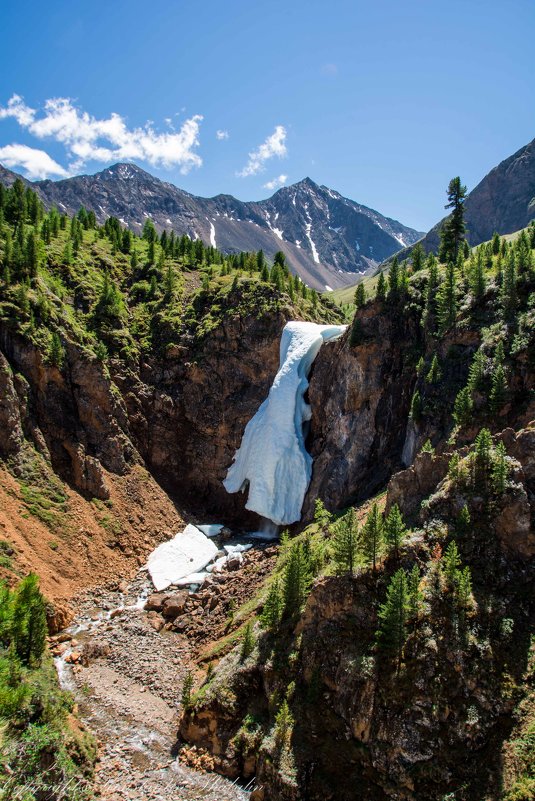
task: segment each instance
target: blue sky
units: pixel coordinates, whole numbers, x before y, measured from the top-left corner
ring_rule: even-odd
[[[307,176],[415,228],[426,230],[443,215],[446,182],[458,173],[471,189],[487,171],[535,136],[533,45],[535,30],[535,7],[531,0],[464,0],[436,1],[351,0],[273,0],[265,5],[237,0],[206,0],[202,3],[125,0],[38,2],[3,3],[0,63],[0,161],[27,175],[56,177],[74,172],[94,172],[115,161],[131,158],[149,171],[198,195],[227,192],[246,200],[269,196],[278,182],[289,184]]]

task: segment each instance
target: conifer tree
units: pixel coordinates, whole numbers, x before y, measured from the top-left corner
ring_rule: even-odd
[[[397,256],[394,256],[391,265],[388,277],[388,300],[394,302],[398,299],[400,290],[400,271]]]
[[[367,516],[365,524],[362,530],[362,544],[364,555],[375,571],[378,559],[382,550],[383,536],[383,527],[381,514],[376,503],[374,503]]]
[[[314,521],[322,531],[326,530],[331,522],[332,516],[326,509],[324,504],[320,498],[317,498],[315,502],[314,511]]]
[[[182,688],[181,697],[181,703],[183,708],[186,709],[190,708],[192,697],[192,692],[194,681],[192,672],[188,671],[185,676]]]
[[[422,321],[423,326],[431,332],[435,331],[437,312],[438,308],[437,301],[439,280],[437,263],[434,254],[431,253],[427,259],[428,277],[425,294],[425,306]]]
[[[412,261],[412,268],[414,273],[418,272],[423,268],[425,257],[425,252],[421,243],[419,241],[415,246],[413,250],[411,255]]]
[[[58,368],[61,368],[63,364],[65,356],[65,352],[60,338],[58,332],[52,332],[50,341],[48,357],[51,364]]]
[[[399,557],[399,550],[407,530],[405,525],[398,505],[394,504],[391,508],[384,522],[384,539],[388,548],[394,555],[396,559]]]
[[[361,281],[358,285],[355,291],[354,299],[355,305],[358,309],[364,305],[366,301],[366,294],[364,285]]]
[[[485,294],[486,288],[486,280],[483,262],[480,251],[478,254],[473,270],[471,273],[470,280],[471,289],[476,300],[481,300]]]
[[[31,573],[21,581],[15,592],[12,608],[12,632],[13,642],[18,656],[22,663],[29,666],[39,665],[46,645],[47,630],[45,601],[39,589],[37,575]]]
[[[491,391],[489,396],[489,400],[491,411],[495,414],[501,409],[505,402],[507,391],[507,383],[504,369],[501,363],[497,365],[492,377],[492,382]]]
[[[472,593],[472,587],[471,572],[469,567],[465,565],[464,569],[458,571],[458,578],[456,596],[457,604],[461,612],[461,623],[463,623],[466,612],[473,606]]]
[[[464,203],[466,198],[467,192],[466,186],[462,185],[460,177],[456,177],[450,180],[447,192],[448,202],[444,208],[453,210],[442,226],[440,233],[441,241],[439,254],[440,260],[444,263],[456,263],[460,247],[463,242],[465,233],[464,210]]]
[[[472,421],[473,406],[473,402],[470,390],[467,386],[457,393],[454,405],[453,417],[457,425],[461,427],[468,425]]]
[[[311,583],[311,578],[310,569],[305,556],[303,547],[300,542],[293,542],[291,545],[284,573],[283,582],[283,590],[284,612],[286,616],[290,617],[299,612],[307,597]]]
[[[395,659],[398,674],[401,666],[404,646],[407,634],[407,621],[410,609],[410,605],[406,572],[400,568],[393,576],[388,586],[386,600],[381,606],[378,613],[379,623],[377,634],[377,644],[380,649]]]
[[[453,262],[449,262],[446,267],[444,280],[439,289],[438,296],[438,306],[437,313],[439,324],[439,331],[444,332],[450,328],[455,326],[457,314],[457,283],[455,266]]]
[[[440,380],[441,376],[441,372],[437,356],[438,355],[434,354],[431,365],[426,377],[426,382],[430,384],[435,384]]]
[[[422,401],[420,393],[417,389],[414,391],[411,401],[410,412],[410,419],[414,421],[415,423],[419,422],[422,416]]]
[[[474,355],[472,363],[469,369],[469,374],[467,387],[471,391],[480,391],[484,388],[487,363],[487,359],[482,351],[478,350]]]
[[[483,428],[476,437],[474,445],[474,450],[472,459],[473,467],[473,480],[475,485],[482,485],[486,486],[489,472],[491,467],[492,445],[492,438],[490,432],[487,428]]]
[[[376,292],[376,296],[377,300],[381,301],[381,302],[385,300],[386,296],[386,282],[385,277],[383,271],[379,275]]]
[[[503,276],[503,280],[501,290],[501,300],[505,319],[510,320],[514,317],[518,303],[517,284],[517,274],[514,250],[510,250],[507,256]]]
[[[499,234],[495,231],[492,238],[492,253],[497,256],[500,251],[500,248],[501,242]]]
[[[447,585],[450,590],[456,590],[458,584],[459,572],[461,561],[457,545],[454,539],[449,544],[442,558],[443,570]]]
[[[263,609],[260,619],[262,628],[273,631],[277,628],[281,618],[283,609],[283,603],[279,579],[275,578],[270,587]]]
[[[245,627],[241,645],[240,654],[240,662],[244,662],[252,652],[254,649],[255,644],[255,640],[253,628],[253,624],[250,620]]]
[[[338,575],[354,575],[357,565],[358,533],[358,527],[356,522],[354,510],[351,509],[333,525],[334,533],[332,542],[334,561]]]

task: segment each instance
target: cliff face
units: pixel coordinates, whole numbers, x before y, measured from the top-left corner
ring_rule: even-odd
[[[503,745],[515,720],[514,708],[525,700],[534,664],[529,642],[533,631],[533,601],[530,587],[535,549],[532,526],[535,504],[532,449],[534,429],[506,430],[499,437],[510,453],[511,481],[503,495],[471,490],[470,485],[446,475],[443,458],[426,454],[418,458],[415,467],[395,475],[388,486],[387,507],[406,497],[404,490],[413,483],[415,470],[432,477],[412,532],[397,558],[387,557],[376,572],[365,568],[355,577],[325,577],[316,582],[297,623],[282,624],[275,636],[257,629],[257,646],[251,657],[243,661],[235,650],[222,660],[213,679],[208,679],[182,720],[181,736],[214,755],[217,769],[228,775],[256,776],[255,801],[320,801],[361,798],[376,801],[440,801],[461,788],[464,801],[501,798],[504,787]],[[377,646],[379,599],[384,599],[389,578],[400,568],[409,571],[417,565],[421,608],[409,616],[402,664],[399,668]],[[459,610],[443,557],[449,537],[456,538],[460,563],[471,571],[473,592],[468,606]],[[282,697],[287,698],[293,714],[283,743],[274,710]],[[455,522],[465,503],[473,520],[469,531],[462,532]]]
[[[312,481],[304,508],[305,520],[310,518],[315,497],[321,497],[330,509],[341,508],[358,499],[362,499],[381,486],[400,462],[414,379],[414,355],[417,351],[419,332],[415,320],[402,320],[382,313],[376,304],[365,307],[359,314],[359,344],[351,345],[351,331],[337,342],[327,344],[320,352],[315,362],[310,382],[309,395],[313,413],[309,441],[310,451],[314,458]]]
[[[3,389],[0,405],[0,454],[16,463],[26,438],[49,460],[56,473],[86,496],[105,500],[110,496],[104,472],[125,475],[135,463],[143,464],[178,501],[197,513],[244,520],[244,496],[228,495],[221,485],[245,427],[268,392],[278,367],[280,331],[291,314],[291,309],[258,317],[225,319],[201,350],[179,346],[164,360],[153,359],[142,362],[136,370],[122,362],[111,360],[109,370],[75,343],[67,344],[63,369],[48,364],[39,349],[4,326],[1,330],[0,377]]]

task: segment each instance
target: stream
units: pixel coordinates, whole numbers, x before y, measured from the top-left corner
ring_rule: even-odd
[[[82,593],[78,599],[78,613],[70,626],[54,638],[53,655],[61,687],[73,693],[81,719],[100,742],[99,759],[96,768],[96,790],[98,797],[111,801],[246,801],[252,788],[244,788],[216,774],[190,768],[177,759],[177,734],[182,682],[193,663],[190,645],[182,634],[156,631],[143,609],[147,596],[154,591],[148,572],[140,571],[130,584],[119,580],[116,585]]]

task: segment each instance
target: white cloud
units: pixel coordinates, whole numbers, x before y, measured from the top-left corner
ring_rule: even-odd
[[[160,133],[154,130],[152,123],[147,122],[143,127],[129,129],[123,117],[114,112],[107,118],[99,119],[77,108],[69,98],[54,98],[46,100],[42,114],[26,105],[20,96],[14,94],[5,108],[0,107],[0,119],[10,117],[36,137],[42,139],[51,138],[63,144],[72,160],[71,169],[79,169],[89,160],[108,162],[112,160],[143,160],[154,166],[179,166],[182,173],[187,173],[193,167],[200,167],[203,161],[196,151],[199,144],[199,134],[202,115],[195,115],[184,121],[178,131]]]
[[[284,185],[288,179],[288,175],[282,174],[276,177],[269,181],[264,184],[263,187],[269,190],[273,190]]]
[[[216,138],[219,140],[227,140],[229,137],[229,132],[226,130],[221,130],[221,129],[216,131]]]
[[[33,148],[23,144],[12,144],[0,148],[0,162],[9,168],[15,168],[22,169],[28,179],[42,179],[51,176],[55,176],[66,177],[69,173],[43,150]]]
[[[244,177],[257,174],[265,169],[264,163],[268,160],[275,156],[280,158],[287,155],[287,148],[285,142],[287,133],[285,127],[281,125],[277,125],[273,134],[266,139],[256,150],[249,153],[249,159],[242,171],[238,173],[239,176]]]

